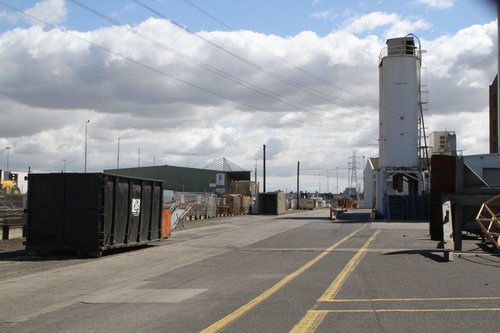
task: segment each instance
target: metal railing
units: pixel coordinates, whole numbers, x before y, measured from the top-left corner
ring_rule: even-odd
[[[171,211],[171,228],[172,230],[178,227],[183,228],[184,226],[184,221],[187,215],[194,207],[196,203],[194,201],[182,203],[178,201],[175,201],[168,209],[172,210]]]
[[[378,61],[379,65],[380,64],[383,58],[389,56],[413,56],[418,58],[419,60],[421,57],[421,53],[423,52],[414,46],[409,45],[403,46],[405,45],[397,45],[395,46],[387,47],[383,48],[379,54]]]

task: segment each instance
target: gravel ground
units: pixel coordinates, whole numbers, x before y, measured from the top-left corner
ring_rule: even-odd
[[[0,255],[6,252],[8,252],[24,250],[24,246],[23,242],[26,240],[24,238],[20,239],[0,240]]]

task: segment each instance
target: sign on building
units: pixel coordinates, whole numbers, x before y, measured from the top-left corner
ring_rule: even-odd
[[[221,173],[223,174],[216,174],[216,185],[219,186],[225,186],[225,174]]]

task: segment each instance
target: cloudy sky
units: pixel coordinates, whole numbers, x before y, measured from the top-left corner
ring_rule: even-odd
[[[83,171],[86,124],[88,131],[88,172],[117,167],[118,143],[120,139],[120,167],[150,166],[166,164],[201,168],[223,157],[248,170],[258,169],[259,181],[262,174],[262,144],[267,146],[267,190],[294,190],[297,161],[301,162],[303,190],[336,192],[338,171],[340,190],[348,186],[348,163],[356,152],[359,182],[364,157],[378,156],[378,57],[387,39],[414,33],[419,37],[424,51],[423,66],[425,89],[429,91],[429,111],[425,113],[427,131],[448,130],[457,132],[458,147],[467,155],[488,152],[488,87],[496,75],[497,37],[496,10],[492,1],[454,0],[390,0],[368,1],[300,0],[123,0],[110,1],[88,0],[0,1],[0,167],[6,168],[8,146],[10,169],[23,172],[30,167],[37,172]]]

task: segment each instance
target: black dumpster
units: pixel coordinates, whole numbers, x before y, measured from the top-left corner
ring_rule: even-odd
[[[26,250],[32,254],[50,253],[52,251],[71,251],[92,256],[100,256],[104,250],[121,247],[142,245],[155,241],[161,240],[162,186],[161,181],[127,177],[101,173],[52,173],[50,174],[30,174],[28,178],[29,183],[27,217]]]

